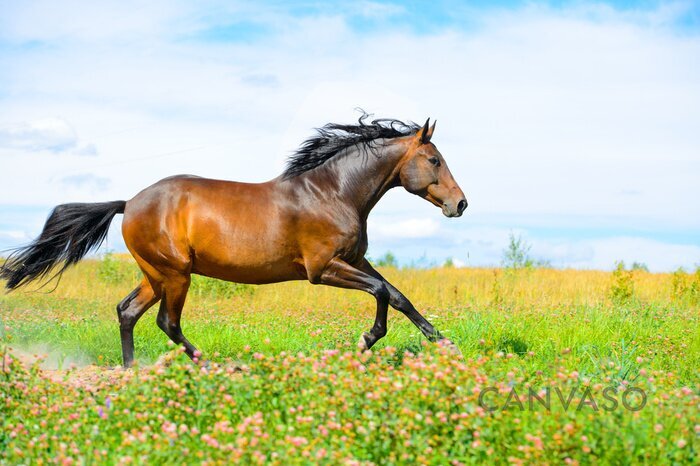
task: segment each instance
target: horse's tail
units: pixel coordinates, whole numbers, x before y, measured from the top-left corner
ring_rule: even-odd
[[[78,262],[90,251],[98,247],[106,238],[111,221],[116,214],[124,213],[126,201],[114,201],[102,203],[77,203],[65,204],[55,207],[47,220],[39,237],[27,246],[14,250],[0,268],[0,278],[8,281],[5,285],[9,291],[45,276],[60,263],[59,269],[52,278],[59,276],[70,266]]]

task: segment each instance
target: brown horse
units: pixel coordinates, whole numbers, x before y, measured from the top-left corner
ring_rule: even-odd
[[[431,342],[444,338],[415,308],[408,299],[377,272],[364,257],[368,246],[367,219],[371,209],[389,189],[399,186],[437,205],[447,217],[460,217],[468,203],[431,138],[436,127],[383,119],[365,123],[366,113],[356,125],[327,124],[292,156],[283,175],[270,181],[256,184],[206,179],[193,176],[175,176],[159,181],[129,200],[104,203],[59,205],[51,213],[38,239],[13,253],[0,270],[9,290],[43,277],[58,266],[57,276],[103,242],[113,216],[124,213],[122,231],[125,243],[143,273],[145,279],[117,306],[124,366],[131,366],[134,357],[133,328],[141,316],[160,299],[157,325],[192,358],[200,354],[181,332],[180,318],[193,273],[239,283],[258,284],[295,280],[365,291],[377,298],[376,318],[372,329],[360,337],[359,348],[368,349],[386,334],[388,304],[405,314]]]

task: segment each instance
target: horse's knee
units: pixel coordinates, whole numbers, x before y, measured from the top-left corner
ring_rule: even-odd
[[[388,289],[384,283],[380,283],[376,285],[372,291],[372,294],[376,297],[377,301],[383,304],[388,304],[390,300],[390,293]]]
[[[124,329],[128,329],[133,328],[144,311],[147,304],[142,302],[144,300],[140,296],[144,290],[142,286],[138,286],[117,305],[116,309],[120,325]]]
[[[127,318],[120,316],[119,319],[120,330],[127,330],[132,331],[135,326],[136,323],[134,319]]]
[[[123,306],[123,300],[117,307],[117,313],[121,329],[131,330],[135,326],[137,319],[133,314],[128,312],[129,308],[128,304]]]

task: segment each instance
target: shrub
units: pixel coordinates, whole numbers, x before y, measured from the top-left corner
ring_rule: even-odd
[[[691,275],[682,268],[677,269],[672,275],[672,299],[679,301],[689,301],[694,302],[700,300],[700,267],[697,267],[695,273]]]
[[[631,270],[634,271],[649,272],[648,266],[644,263],[638,262],[634,261],[631,266]]]
[[[376,265],[380,267],[392,267],[397,268],[398,264],[395,256],[389,251],[387,253],[376,262]]]
[[[137,281],[139,273],[138,269],[134,264],[121,260],[111,252],[104,253],[104,255],[98,266],[98,277],[104,282],[110,284],[116,284],[125,281]]]
[[[534,261],[529,256],[531,245],[519,236],[516,237],[512,232],[509,235],[509,243],[503,253],[503,264],[505,268],[514,270],[533,267]]]
[[[224,281],[199,275],[193,274],[191,277],[191,282],[189,292],[199,297],[222,298],[231,298],[235,296],[245,296],[253,294],[255,288],[251,285],[243,284]]]
[[[219,298],[231,298],[235,296],[249,296],[255,291],[252,285],[228,282],[195,274],[191,275],[190,293],[198,297]],[[134,282],[138,281],[140,273],[137,267],[133,264],[127,261],[121,260],[111,252],[107,252],[103,257],[98,266],[98,276],[104,282],[110,284],[115,284],[127,281]]]
[[[624,304],[630,302],[634,295],[634,272],[631,270],[626,270],[624,262],[622,261],[616,263],[616,267],[612,274],[612,281],[610,289],[610,297],[613,302],[617,304]]]

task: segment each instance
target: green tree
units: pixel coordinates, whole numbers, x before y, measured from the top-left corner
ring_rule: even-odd
[[[636,261],[632,263],[631,268],[632,271],[636,271],[649,272],[648,266],[644,263]]]
[[[519,235],[517,237],[511,232],[509,235],[509,243],[503,253],[503,264],[506,268],[516,270],[526,268],[532,268],[535,264],[533,260],[529,255],[531,245]]]
[[[380,267],[398,267],[398,264],[395,256],[389,251],[387,252],[386,252],[384,256],[383,256],[377,260],[376,265]]]

